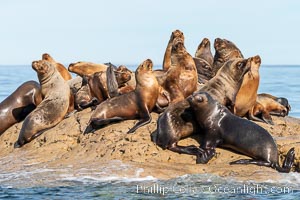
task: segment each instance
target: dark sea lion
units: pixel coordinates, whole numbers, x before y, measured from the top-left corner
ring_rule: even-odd
[[[55,61],[48,53],[44,53],[42,56],[42,60],[47,60],[49,62],[53,63],[58,71],[64,79],[64,80],[68,81],[66,80],[71,80],[72,78],[72,76],[66,68],[62,64]]]
[[[232,59],[239,58],[244,58],[241,52],[236,46],[234,43],[225,39],[216,38],[214,42],[215,53],[214,58],[213,68],[213,72],[215,75],[218,71],[223,65],[223,64]]]
[[[186,50],[184,45],[184,41],[180,38],[176,38],[173,40],[172,51],[173,59],[172,65],[169,69],[166,75],[166,79],[162,87],[170,94],[170,98],[171,102],[169,103],[174,103],[182,100],[193,93],[197,88],[198,77],[196,68],[195,63],[192,57]]]
[[[101,72],[106,71],[108,66],[104,64],[98,64],[90,62],[78,62],[76,63],[71,63],[68,68],[69,71],[76,74],[80,76],[89,75],[91,75],[97,72]]]
[[[35,109],[37,105],[39,105],[42,100],[42,96],[40,90],[40,84],[34,81],[27,81],[21,85],[10,95],[0,103],[0,122],[1,120],[0,129],[0,135],[3,133],[10,127],[16,123],[21,121],[24,120],[27,115]]]
[[[195,54],[195,58],[199,58],[204,60],[211,66],[213,66],[213,62],[214,60],[213,56],[211,52],[211,47],[209,39],[205,38],[204,38],[199,45],[197,49]]]
[[[206,38],[205,37],[199,45],[194,58],[193,58],[197,69],[198,77],[198,81],[200,84],[204,84],[212,78],[214,77],[213,68],[212,70],[213,62],[213,57],[211,51],[210,45],[210,41]]]
[[[197,128],[194,116],[193,118],[193,113],[189,104],[185,98],[183,101],[180,101],[168,107],[165,111],[159,118],[157,122],[157,130],[152,133],[152,141],[156,143],[162,147],[176,152],[200,156],[199,149],[194,146],[178,146],[177,142],[184,137],[186,137],[193,134]],[[200,91],[204,91],[210,94],[216,99],[223,105],[234,106],[235,98],[243,79],[243,76],[247,73],[250,68],[250,64],[249,59],[238,59],[229,61],[219,70],[218,74],[200,89]]]
[[[279,103],[285,107],[286,107],[287,111],[286,115],[288,115],[288,114],[291,109],[291,107],[288,101],[289,100],[283,97],[277,97],[270,94],[264,93],[259,94],[260,97],[265,97],[270,98],[274,100]]]
[[[151,117],[150,113],[156,104],[159,93],[159,85],[155,77],[152,72],[153,63],[150,59],[146,59],[142,64],[140,64],[135,73],[136,80],[137,84],[135,90],[131,92],[112,98],[108,99],[97,106],[92,115],[84,132],[84,134],[88,133],[105,125],[122,120],[139,118],[140,120],[127,133],[132,133],[138,128],[150,122],[151,121]]]
[[[31,141],[40,135],[46,130],[53,127],[59,123],[65,116],[67,112],[69,107],[70,93],[71,93],[70,88],[67,82],[65,81],[52,63],[45,60],[38,61],[34,61],[32,64],[32,68],[37,72],[38,77],[41,87],[41,92],[43,99],[41,103],[26,117],[24,121],[17,141],[14,146],[18,148]]]
[[[172,48],[174,39],[179,38],[183,40],[184,42],[184,34],[179,30],[174,30],[171,35],[167,46],[166,49],[164,56],[163,63],[163,69],[164,71],[168,71],[168,69],[172,66],[170,65],[175,65],[177,64],[176,61],[173,60]]]
[[[277,146],[273,138],[265,129],[250,121],[234,115],[225,107],[211,97],[208,93],[202,92],[196,92],[187,99],[195,113],[197,121],[202,130],[200,134],[204,134],[204,137],[201,141],[200,149],[204,151],[200,157],[197,157],[197,163],[207,163],[215,153],[215,148],[218,147],[229,149],[248,156],[253,159],[244,159],[232,162],[229,164],[255,164],[261,166],[271,167],[280,172],[289,172],[294,162],[294,148],[290,149],[283,163],[283,167],[279,167],[279,159]]]

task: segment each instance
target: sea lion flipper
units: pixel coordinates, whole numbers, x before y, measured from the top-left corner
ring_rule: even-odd
[[[106,75],[107,85],[109,96],[112,97],[118,96],[118,85],[117,80],[115,75],[113,66],[111,65],[109,65],[108,69],[107,67]]]
[[[283,162],[283,166],[281,166],[285,169],[289,169],[289,171],[294,163],[295,153],[295,149],[293,148],[291,148],[288,152]]]
[[[128,134],[131,133],[135,132],[138,128],[151,122],[152,118],[150,114],[148,112],[148,116],[144,117],[137,122],[134,127],[133,127],[127,132]]]

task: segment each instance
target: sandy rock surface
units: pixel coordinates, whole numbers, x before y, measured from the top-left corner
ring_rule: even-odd
[[[284,174],[278,172],[270,168],[251,165],[229,165],[229,162],[248,157],[218,148],[216,156],[207,164],[203,165],[195,164],[195,156],[177,154],[167,150],[163,150],[151,142],[150,135],[156,128],[156,121],[159,115],[152,112],[152,123],[140,128],[133,134],[125,134],[136,122],[135,120],[130,120],[110,125],[98,130],[94,133],[83,135],[82,132],[86,126],[92,111],[88,109],[85,110],[74,114],[61,122],[55,127],[47,131],[30,143],[18,149],[13,148],[14,143],[17,139],[22,123],[19,123],[13,126],[0,136],[0,153],[1,171],[8,172],[31,167],[40,168],[56,168],[60,169],[69,168],[75,169],[86,168],[94,168],[98,169],[110,167],[112,161],[121,161],[120,163],[132,166],[123,171],[118,167],[112,168],[112,174],[129,177],[144,177],[151,176],[161,179],[167,179],[177,177],[186,174],[194,174],[209,173],[218,175],[222,177],[232,177],[238,180],[251,180],[258,181],[275,180],[284,177]],[[296,153],[295,165],[293,170],[299,170],[300,154],[300,119],[289,117],[281,118],[273,117],[275,125],[259,124],[269,131],[277,142],[281,160],[282,160],[287,152],[291,147],[295,147]],[[197,137],[185,139],[179,142],[182,145],[198,145]],[[137,169],[142,169],[137,176]]]

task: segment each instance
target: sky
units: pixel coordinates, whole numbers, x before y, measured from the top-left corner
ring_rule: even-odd
[[[235,43],[246,57],[260,55],[262,59],[262,64],[268,65],[293,64],[300,64],[300,52],[299,48],[300,42],[300,1],[294,0],[253,0],[249,1],[229,0],[224,1],[218,0],[153,0],[149,1],[143,0],[112,0],[106,1],[95,0],[0,0],[0,65],[29,64],[34,60],[40,60],[42,54],[47,52],[56,60],[65,64],[80,61],[88,61],[98,63],[111,62],[115,64],[138,64],[149,57],[157,65],[161,65],[166,47],[172,31],[179,29],[185,34],[185,45],[189,53],[194,56],[197,47],[204,37],[209,38],[212,44],[211,48],[214,55],[213,40],[218,37],[227,39]]]

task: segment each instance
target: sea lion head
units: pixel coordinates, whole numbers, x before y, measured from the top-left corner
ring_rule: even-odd
[[[239,59],[234,59],[227,61],[219,71],[220,73],[224,73],[226,76],[230,76],[233,80],[238,81],[238,82],[243,79],[243,76],[250,70],[251,66],[251,59],[245,59],[237,58]]]
[[[53,63],[52,65],[50,62],[49,62],[45,60],[41,60],[37,61],[33,61],[32,63],[32,67],[37,73],[42,75],[45,74],[49,73],[49,71],[53,71],[54,69]]]
[[[204,123],[208,117],[212,116],[219,113],[221,105],[215,100],[206,92],[200,91],[196,92],[195,92],[187,98],[187,100],[195,112],[196,113],[197,119],[201,126],[201,123]]]
[[[174,53],[178,53],[185,52],[185,48],[183,39],[181,38],[175,38],[173,42],[172,48],[171,52]]]
[[[202,48],[206,48],[210,47],[210,42],[208,38],[204,38],[200,44],[199,45],[197,49],[198,50]]]
[[[147,59],[141,63],[138,67],[136,71],[138,72],[145,71],[152,71],[153,65],[153,63],[151,59]]]
[[[42,60],[53,61],[53,59],[48,53],[44,53],[42,56]]]
[[[228,40],[224,39],[216,38],[214,42],[214,47],[216,52],[220,57],[225,59],[229,57],[232,58],[243,58],[243,56],[239,49],[238,49],[234,43]]]
[[[40,60],[38,61],[33,61],[32,64],[32,68],[37,72],[39,80],[41,83],[47,80],[48,80],[48,78],[52,76],[52,75],[55,71],[55,68],[53,64],[52,63],[45,60]]]
[[[181,38],[184,42],[184,36],[183,32],[180,31],[180,30],[176,30],[172,32],[171,36],[171,40],[174,40],[176,38]]]
[[[127,82],[131,79],[131,73],[132,73],[126,66],[122,65],[118,67],[117,70],[114,71],[118,84],[119,85],[123,84]]]

